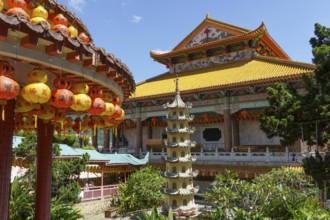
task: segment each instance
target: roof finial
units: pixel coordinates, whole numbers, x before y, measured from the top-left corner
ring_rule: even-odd
[[[206,19],[212,18],[211,17],[209,13],[208,11],[206,14]]]

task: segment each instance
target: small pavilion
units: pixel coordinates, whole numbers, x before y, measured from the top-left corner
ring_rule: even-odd
[[[124,117],[124,112],[120,106],[123,99],[129,97],[135,89],[135,81],[128,67],[112,54],[107,53],[104,49],[96,47],[88,30],[82,21],[55,0],[38,0],[34,1],[16,0],[0,0],[0,119],[0,192],[1,196],[0,207],[0,219],[8,219],[9,205],[10,179],[12,160],[12,143],[14,131],[24,130],[26,132],[37,130],[37,175],[35,220],[50,220],[51,199],[52,135],[54,131],[61,132],[74,131],[80,134],[92,128],[94,135],[100,127],[108,132],[110,128],[115,132]]]

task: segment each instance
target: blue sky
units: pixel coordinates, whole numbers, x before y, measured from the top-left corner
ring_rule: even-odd
[[[108,53],[112,53],[126,63],[132,72],[137,83],[143,80],[165,72],[166,68],[161,64],[154,61],[148,53],[152,50],[168,51],[173,48],[198,25],[202,22],[208,12],[212,18],[250,29],[256,29],[263,21],[272,37],[288,54],[293,60],[307,62],[311,62],[312,56],[309,40],[314,34],[314,24],[317,22],[330,28],[330,0],[312,0],[235,0],[120,0],[58,0],[58,2],[65,5],[79,17],[85,23],[91,34],[96,47],[103,47]]]

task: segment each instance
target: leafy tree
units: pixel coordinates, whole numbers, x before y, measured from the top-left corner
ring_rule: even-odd
[[[150,166],[148,166],[131,174],[126,184],[122,183],[119,186],[120,211],[123,213],[155,207],[160,206],[163,202],[163,196],[160,191],[164,184],[166,180],[160,175],[160,170]]]
[[[53,160],[52,173],[52,209],[51,211],[52,219],[79,219],[81,216],[78,211],[73,209],[72,205],[80,201],[79,195],[80,191],[80,187],[78,183],[78,176],[85,168],[86,164],[89,159],[89,155],[85,154],[82,158],[77,158],[70,160],[65,160],[57,159]],[[11,219],[33,219],[33,215],[27,218],[27,212],[22,207],[21,211],[16,209],[24,202],[28,203],[25,208],[34,207],[34,198],[30,199],[31,195],[30,194],[35,186],[36,174],[35,159],[36,161],[36,134],[31,134],[26,136],[20,145],[14,149],[14,155],[28,159],[31,165],[25,175],[19,179],[17,184],[16,182],[12,184],[12,200],[10,210],[10,215],[16,216]],[[60,151],[59,144],[54,144],[53,149],[53,155],[59,156]]]
[[[313,62],[316,66],[315,74],[315,78],[305,75],[303,79],[305,86],[305,94],[299,94],[289,83],[287,90],[282,85],[277,83],[273,87],[267,88],[267,91],[270,107],[265,110],[261,120],[261,129],[270,137],[279,136],[281,139],[281,144],[286,146],[292,144],[302,136],[309,146],[316,144],[323,146],[328,140],[328,135],[330,131],[329,121],[330,119],[330,58],[330,29],[319,24],[315,24],[315,36],[309,40],[312,47],[313,57]]]
[[[281,219],[285,220],[294,218],[292,210],[303,209],[308,201],[316,197],[317,190],[313,185],[310,178],[303,173],[282,168],[283,169],[276,169],[269,173],[258,176],[251,182],[240,180],[235,172],[227,171],[223,174],[218,175],[212,187],[209,192],[205,193],[204,198],[206,202],[215,206],[215,213],[207,213],[206,217],[213,219]]]

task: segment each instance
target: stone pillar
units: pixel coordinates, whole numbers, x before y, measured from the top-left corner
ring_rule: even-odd
[[[227,91],[226,93],[225,102],[224,119],[224,140],[225,150],[228,152],[230,152],[232,148],[232,124],[231,119],[230,102],[230,92]]]
[[[36,199],[35,220],[50,220],[51,199],[52,171],[52,152],[53,136],[54,126],[49,122],[45,122],[38,118],[37,137],[37,170],[36,193]]]
[[[137,157],[139,157],[140,151],[141,148],[142,150],[142,121],[141,117],[137,117],[136,120],[136,146],[135,153]]]
[[[151,124],[151,122],[149,126],[148,124],[148,139],[152,139],[153,129]]]
[[[0,219],[9,219],[9,210],[10,188],[11,173],[12,157],[12,143],[13,139],[14,119],[14,112],[15,100],[9,100],[5,106],[5,118],[4,122],[0,116],[0,193],[1,197],[0,202]],[[2,111],[1,109],[0,107],[0,111]]]
[[[104,152],[110,152],[110,135],[109,128],[105,128],[107,129],[104,129],[104,149],[103,147]]]
[[[234,142],[233,146],[240,146],[240,138],[239,125],[239,121],[237,120],[232,120],[233,130],[233,136]]]

